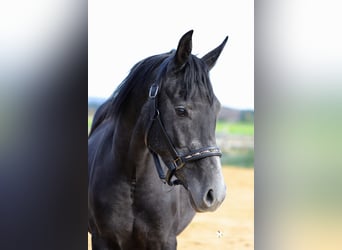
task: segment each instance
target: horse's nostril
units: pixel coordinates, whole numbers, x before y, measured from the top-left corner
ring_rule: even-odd
[[[205,198],[206,204],[209,206],[211,206],[214,201],[214,193],[212,189],[210,189],[207,193],[206,197]]]

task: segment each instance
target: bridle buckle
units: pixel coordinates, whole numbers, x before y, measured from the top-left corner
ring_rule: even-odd
[[[159,90],[159,86],[156,84],[152,84],[149,90],[149,97],[150,99],[154,99],[157,95]]]
[[[173,161],[174,164],[176,168],[174,169],[178,170],[182,168],[185,164],[182,158],[180,157],[179,157],[174,160]]]

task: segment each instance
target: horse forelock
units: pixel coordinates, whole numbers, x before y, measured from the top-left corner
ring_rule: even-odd
[[[181,82],[183,86],[181,86],[183,91],[183,95],[185,99],[189,98],[193,95],[198,92],[202,98],[207,98],[207,99],[211,105],[214,99],[214,94],[210,80],[209,75],[208,69],[205,63],[200,59],[191,54],[183,70],[183,74],[182,78],[183,78]]]

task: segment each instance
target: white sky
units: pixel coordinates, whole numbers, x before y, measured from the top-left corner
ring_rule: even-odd
[[[102,1],[92,0],[88,2],[89,31],[89,72],[88,95],[95,97],[108,97],[122,81],[136,62],[149,56],[166,52],[176,48],[182,35],[190,29],[194,29],[193,40],[193,48],[192,53],[200,57],[218,46],[228,34],[229,39],[216,65],[212,70],[210,75],[215,93],[222,104],[229,107],[254,109],[254,0],[237,0],[221,1],[217,0],[205,1],[182,0],[170,1],[112,1],[108,0]]]

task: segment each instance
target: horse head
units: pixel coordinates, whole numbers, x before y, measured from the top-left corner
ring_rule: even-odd
[[[169,185],[182,184],[188,191],[192,206],[198,212],[215,211],[223,201],[226,194],[226,188],[221,169],[220,157],[221,153],[216,144],[215,134],[216,120],[220,108],[220,104],[213,91],[209,76],[209,72],[214,66],[227,41],[228,37],[216,48],[201,58],[191,54],[192,48],[192,37],[193,31],[191,30],[180,39],[177,50],[170,52],[170,56],[165,59],[156,75],[156,80],[150,85],[148,103],[146,109],[150,110],[146,129],[145,143],[153,155],[160,178],[165,179]],[[159,157],[164,162],[168,169],[167,175],[163,175],[160,164]]]

